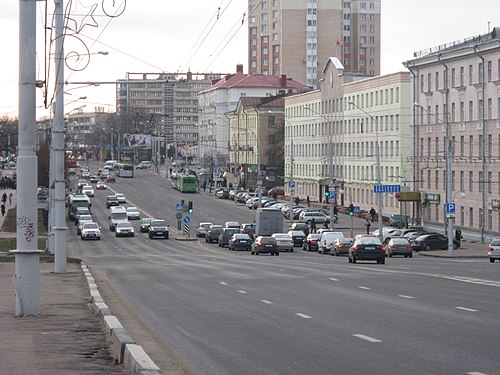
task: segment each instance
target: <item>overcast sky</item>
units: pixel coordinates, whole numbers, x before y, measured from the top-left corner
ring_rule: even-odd
[[[236,64],[242,63],[247,73],[247,25],[242,23],[246,10],[247,0],[127,0],[123,14],[113,18],[105,16],[101,4],[111,13],[122,9],[123,0],[72,0],[72,18],[68,24],[71,29],[80,29],[80,41],[76,38],[68,38],[64,52],[76,51],[85,54],[85,46],[91,52],[89,65],[82,71],[72,71],[66,67],[65,79],[70,82],[111,82],[124,77],[126,72],[209,72],[230,73],[235,71]],[[413,52],[485,33],[496,26],[500,27],[500,0],[382,0],[382,75],[404,70],[402,62],[412,58]],[[0,29],[2,54],[0,60],[0,116],[7,114],[17,116],[19,2],[15,0],[2,0],[0,7]],[[66,86],[65,113],[84,104],[89,112],[99,105],[114,110],[115,98],[115,86],[103,84],[97,87]],[[44,80],[45,68],[44,2],[37,1],[37,79]],[[43,107],[43,98],[41,90],[37,95],[38,117],[48,113]],[[95,6],[94,16],[83,18]],[[95,54],[101,51],[109,52],[106,56]],[[53,0],[47,0],[48,5],[52,10]],[[113,4],[117,5],[115,9],[107,8]],[[49,82],[53,82],[53,75],[49,75]],[[86,100],[77,100],[86,95]],[[70,0],[64,0],[65,4],[70,4]],[[50,23],[51,14],[47,18]]]

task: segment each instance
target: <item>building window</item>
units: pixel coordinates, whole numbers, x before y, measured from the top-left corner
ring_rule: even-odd
[[[479,175],[478,185],[479,187],[479,192],[483,192],[483,174],[480,170]]]
[[[464,187],[464,173],[465,175],[464,171],[460,171],[460,191],[465,192]]]
[[[460,70],[460,86],[464,86],[464,78],[465,80],[464,75],[465,77],[464,67],[461,67]]]
[[[468,120],[471,121],[473,120],[473,101],[469,101],[469,115]]]
[[[452,68],[451,73],[451,87],[455,87],[455,78],[456,80],[455,73],[455,68]]]
[[[469,227],[471,227],[472,228],[474,224],[473,215],[474,215],[474,211],[473,207],[469,207]]]
[[[488,172],[488,193],[492,194],[492,172]]]
[[[479,83],[483,83],[483,64],[481,61],[478,65],[478,81]]]
[[[473,85],[473,65],[469,65],[469,78],[468,76],[469,82],[469,86],[472,85]]]
[[[488,61],[487,66],[487,78],[488,82],[491,82],[492,80],[492,61]]]
[[[465,141],[464,136],[461,136],[460,139],[460,156],[464,156]]]
[[[473,137],[474,139],[473,135],[470,135],[469,138],[469,157],[473,157],[473,145],[474,147],[473,141]]]
[[[473,171],[469,171],[469,192],[473,192]]]

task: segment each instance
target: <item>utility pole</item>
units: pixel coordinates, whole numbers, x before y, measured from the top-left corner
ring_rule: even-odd
[[[329,149],[329,170],[330,180],[329,189],[331,192],[333,186],[333,192],[334,191],[333,195],[332,197],[330,192],[329,196],[330,204],[330,223],[329,227],[332,229],[335,229],[334,216],[334,209],[336,198],[336,189],[334,188],[333,167],[333,143],[332,145],[331,140],[330,138]]]
[[[289,185],[290,193],[290,203],[289,213],[291,222],[292,224],[294,219],[293,214],[293,193],[295,189],[294,182],[294,175],[293,177],[294,169],[294,159],[293,140],[293,136],[291,135],[290,156],[290,181]],[[290,134],[292,134],[292,129],[290,129]]]
[[[16,316],[25,316],[38,315],[40,311],[40,280],[38,240],[37,226],[38,222],[36,185],[33,181],[33,177],[37,175],[36,136],[36,94],[36,0],[19,0],[19,120],[19,152],[17,160],[18,173],[17,178],[17,193],[18,199],[16,213],[17,217],[16,230],[16,250],[11,251],[15,256],[15,274],[13,279],[16,296]]]

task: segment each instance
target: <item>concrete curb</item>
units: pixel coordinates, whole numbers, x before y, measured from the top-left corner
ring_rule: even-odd
[[[123,326],[117,317],[113,315],[111,310],[105,303],[99,292],[94,278],[86,265],[82,261],[81,268],[86,278],[92,303],[92,308],[102,321],[107,339],[111,341],[111,350],[115,357],[115,362],[124,365],[126,371],[132,375],[161,375],[161,370],[148,355],[141,346],[137,345],[134,339]]]
[[[442,258],[453,259],[465,259],[469,258],[480,259],[486,259],[487,257],[488,256],[480,255],[456,255],[450,256],[446,254],[441,254],[423,253],[419,253],[421,252],[417,253],[419,256],[430,257]]]

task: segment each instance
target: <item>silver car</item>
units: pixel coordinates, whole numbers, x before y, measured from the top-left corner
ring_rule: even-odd
[[[493,239],[488,248],[488,256],[491,263],[493,263],[495,260],[496,259],[500,260],[500,239]]]
[[[277,244],[280,252],[281,251],[293,252],[294,248],[294,243],[293,239],[291,235],[286,233],[276,233],[271,236],[277,241]]]
[[[398,238],[394,238],[390,239],[386,247],[386,256],[392,257],[394,255],[403,255],[405,258],[408,257],[412,258],[412,252],[413,254],[412,246],[408,240],[408,239],[402,237]]]

